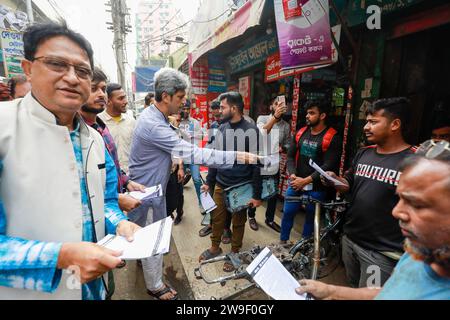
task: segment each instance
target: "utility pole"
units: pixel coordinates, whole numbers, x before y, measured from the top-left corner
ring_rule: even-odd
[[[34,17],[32,5],[32,0],[26,0],[26,3],[27,13],[30,24],[33,24],[34,22]]]
[[[112,18],[112,23],[106,23],[109,25],[108,29],[113,31],[114,35],[114,42],[113,46],[115,53],[117,65],[118,78],[118,82],[121,84],[125,91],[127,91],[127,84],[125,71],[126,57],[126,50],[125,46],[126,42],[126,35],[131,32],[131,27],[129,24],[129,10],[126,5],[125,0],[111,0],[105,5],[111,9],[106,12],[111,12]]]

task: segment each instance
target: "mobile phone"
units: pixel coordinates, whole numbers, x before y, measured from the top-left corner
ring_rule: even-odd
[[[283,94],[282,96],[278,96],[277,99],[278,103],[282,103],[286,104],[286,98]]]

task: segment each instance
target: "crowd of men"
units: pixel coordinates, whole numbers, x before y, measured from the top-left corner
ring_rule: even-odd
[[[63,24],[48,23],[29,26],[24,35],[25,59],[22,65],[26,76],[15,78],[0,86],[0,98],[8,102],[0,103],[0,299],[70,299],[99,300],[111,298],[112,270],[124,266],[119,253],[94,244],[108,234],[122,235],[132,242],[134,233],[141,228],[172,215],[176,226],[181,223],[184,212],[183,184],[186,172],[190,172],[195,187],[199,210],[205,217],[199,237],[211,236],[211,246],[200,254],[199,261],[223,255],[221,244],[231,244],[231,260],[222,265],[225,272],[235,271],[233,257],[237,257],[243,245],[246,221],[256,231],[256,209],[266,200],[265,224],[280,235],[280,244],[288,244],[296,213],[305,212],[302,238],[313,235],[314,205],[303,207],[298,203],[285,201],[280,226],[275,222],[277,194],[263,198],[263,182],[280,180],[279,160],[265,161],[286,152],[289,183],[286,196],[308,195],[319,200],[325,200],[336,195],[336,191],[350,199],[351,205],[345,217],[342,242],[342,256],[350,288],[327,285],[317,281],[301,280],[298,294],[307,293],[318,299],[450,299],[450,124],[443,119],[433,128],[432,139],[417,148],[407,143],[409,102],[405,97],[379,100],[369,105],[364,133],[370,145],[357,152],[350,167],[341,178],[338,174],[343,138],[328,123],[331,105],[322,101],[308,101],[305,106],[307,124],[292,137],[290,125],[282,119],[287,110],[284,100],[273,97],[269,100],[270,114],[261,116],[255,122],[245,115],[243,97],[237,92],[223,93],[210,107],[215,121],[207,134],[191,113],[196,101],[189,98],[189,77],[173,69],[163,68],[155,76],[155,92],[146,96],[144,110],[137,121],[127,111],[127,94],[119,84],[110,83],[106,74],[94,65],[93,51],[88,41]],[[158,300],[176,300],[179,294],[163,280],[163,256],[157,255],[140,261],[148,294]],[[229,190],[243,185],[249,185],[248,199],[236,210],[230,208]],[[165,196],[140,201],[128,195],[128,191],[141,191],[162,184]],[[311,159],[342,184],[333,186],[308,164]],[[206,192],[211,193],[217,208],[208,214],[201,205],[200,196]],[[68,279],[74,273],[79,278],[80,287],[67,286]],[[200,166],[209,167],[206,179],[201,176]],[[379,272],[375,283],[371,277],[374,266]],[[199,147],[206,134],[207,146]]]

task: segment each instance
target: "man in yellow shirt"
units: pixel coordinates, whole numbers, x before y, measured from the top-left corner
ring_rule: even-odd
[[[132,138],[136,123],[135,119],[127,114],[127,109],[128,101],[126,93],[119,84],[112,83],[107,86],[108,103],[104,112],[99,115],[99,116],[106,124],[112,136],[117,147],[120,166],[128,175],[129,172],[129,164],[130,149],[132,142]]]

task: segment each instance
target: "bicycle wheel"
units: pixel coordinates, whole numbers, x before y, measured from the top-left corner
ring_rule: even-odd
[[[322,279],[334,272],[339,265],[341,260],[339,235],[334,232],[328,232],[322,239],[320,245],[320,264],[318,272],[317,279]],[[293,258],[288,270],[298,279],[306,278],[311,279],[314,260],[314,241],[312,237],[294,246],[291,251]]]

